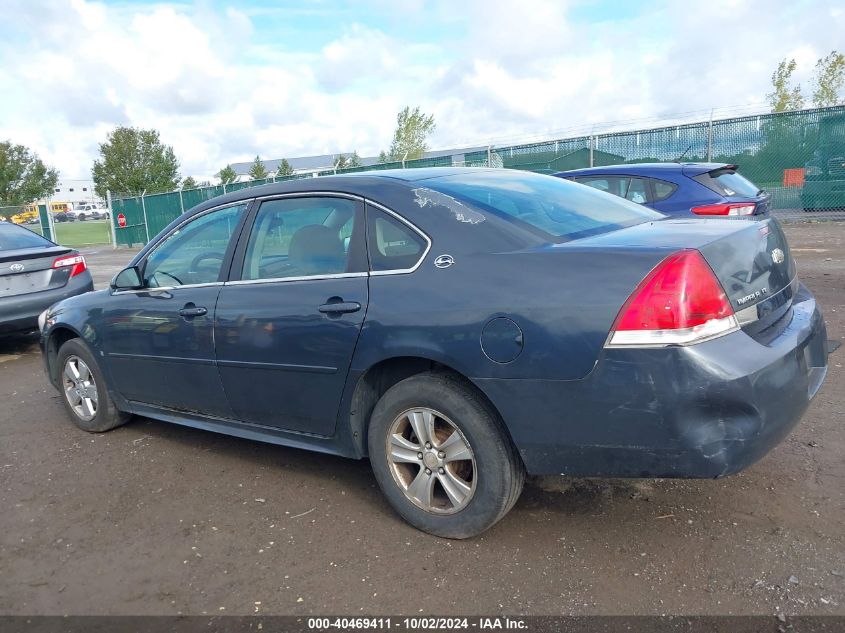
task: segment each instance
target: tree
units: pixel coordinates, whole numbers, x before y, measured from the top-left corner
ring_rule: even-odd
[[[252,164],[248,173],[251,179],[256,180],[262,180],[268,177],[269,173],[265,167],[264,163],[261,161],[260,156],[256,155],[255,159]]]
[[[96,193],[104,199],[107,191],[132,194],[165,192],[176,189],[179,181],[178,169],[179,165],[172,147],[162,144],[157,130],[121,126],[114,129],[108,136],[106,142],[100,144],[100,159],[94,162],[92,172]]]
[[[48,196],[54,189],[58,180],[58,173],[55,169],[44,164],[37,156],[24,146],[20,145],[13,145],[10,141],[0,142],[0,206],[9,205],[20,205],[27,204]]]
[[[827,56],[818,60],[815,67],[814,88],[812,97],[814,105],[818,107],[834,106],[841,103],[840,93],[845,83],[845,55],[836,51],[832,51]]]
[[[792,76],[796,68],[796,63],[794,59],[788,61],[784,59],[779,64],[771,79],[773,87],[773,91],[767,95],[769,101],[773,112],[780,112],[799,109],[804,106],[804,99],[801,93],[800,85],[792,86]]]
[[[294,170],[290,164],[286,159],[282,159],[279,164],[276,173],[276,177],[282,177],[289,176],[294,174]]]
[[[433,116],[422,113],[417,106],[412,111],[408,105],[397,114],[397,125],[391,145],[384,162],[420,159],[428,148],[426,141],[428,136],[433,132],[436,126]]]
[[[378,163],[384,164],[385,163],[389,162],[389,160],[388,156],[386,152],[382,150],[379,154],[378,159]]]
[[[335,165],[335,169],[343,169],[361,167],[362,165],[360,157],[356,151],[355,151],[347,157],[343,154],[338,155]]]
[[[234,182],[238,176],[234,169],[232,168],[230,164],[228,164],[216,174],[216,177],[220,179],[221,184],[228,184]]]
[[[184,190],[191,189],[195,189],[199,187],[199,185],[193,177],[189,176],[182,181],[181,188]]]

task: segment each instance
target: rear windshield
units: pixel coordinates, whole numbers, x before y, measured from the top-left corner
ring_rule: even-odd
[[[661,219],[663,215],[613,195],[557,177],[514,170],[489,170],[423,180],[424,186],[470,204],[483,211],[491,212],[507,220],[529,227],[545,239],[557,242],[561,242],[619,229],[654,220]]]
[[[695,180],[719,194],[725,196],[731,197],[732,196],[755,197],[761,192],[760,188],[734,170],[715,170],[710,172],[696,176]]]
[[[7,251],[31,248],[47,248],[55,245],[54,244],[37,234],[25,228],[17,226],[13,224],[0,223],[0,251]]]

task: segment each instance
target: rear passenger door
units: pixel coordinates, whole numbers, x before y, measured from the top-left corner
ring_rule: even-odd
[[[351,196],[299,194],[263,201],[253,213],[236,252],[231,279],[222,289],[216,307],[215,334],[217,361],[226,396],[237,420],[285,430],[324,436],[332,435],[347,374],[367,309],[368,282],[363,203]]]

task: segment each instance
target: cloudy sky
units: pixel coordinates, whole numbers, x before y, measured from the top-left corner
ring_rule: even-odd
[[[799,79],[808,85],[815,60],[832,49],[845,50],[845,4],[840,0],[711,0],[707,2],[562,0],[379,0],[357,2],[350,0],[206,0],[174,2],[55,0],[3,0],[5,18],[0,23],[0,138],[27,145],[69,178],[87,178],[99,144],[116,124],[153,127],[175,148],[183,176],[208,177],[227,163],[244,160],[348,152],[373,155],[390,144],[397,111],[408,103],[434,114],[438,127],[430,142],[433,149],[560,135],[594,125],[656,126],[659,118],[720,108],[725,113],[761,110],[774,66],[784,57],[797,58]]]

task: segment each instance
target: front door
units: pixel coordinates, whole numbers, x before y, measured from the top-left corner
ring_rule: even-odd
[[[224,394],[214,356],[213,320],[214,310],[246,206],[241,204],[199,214],[174,230],[152,250],[141,264],[145,288],[132,291],[113,291],[104,309],[104,349],[108,350],[107,362],[115,389],[129,401],[217,417],[232,417]]]
[[[257,209],[248,240],[242,241],[233,271],[233,279],[240,264],[239,280],[224,284],[217,303],[215,333],[218,364],[223,385],[236,419],[265,426],[325,436],[332,435],[346,378],[367,307],[368,285],[362,203],[344,196],[295,196],[266,201]]]

